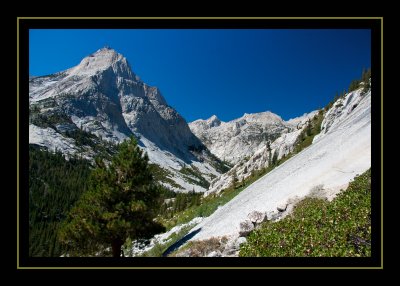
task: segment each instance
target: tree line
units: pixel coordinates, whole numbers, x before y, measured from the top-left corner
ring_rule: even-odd
[[[348,92],[350,92],[356,90],[362,86],[363,86],[363,92],[365,93],[370,87],[371,70],[370,68],[366,69],[364,68],[360,79],[356,79],[351,82],[349,87]]]
[[[90,164],[88,161],[79,159],[75,157],[71,158],[67,161],[60,152],[53,153],[46,150],[42,150],[39,146],[33,145],[29,145],[29,160],[28,164],[29,174],[29,256],[60,256],[64,249],[58,240],[57,234],[60,224],[65,218],[72,205],[79,199],[81,195],[87,188],[87,182],[90,172]]]

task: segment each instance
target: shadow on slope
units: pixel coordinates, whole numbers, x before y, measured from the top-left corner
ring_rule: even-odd
[[[176,250],[184,244],[193,237],[199,232],[201,231],[201,228],[200,228],[191,232],[184,236],[184,237],[173,244],[165,250],[162,256],[165,257]]]

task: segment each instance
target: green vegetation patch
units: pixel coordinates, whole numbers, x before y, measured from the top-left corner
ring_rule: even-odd
[[[223,174],[230,170],[233,166],[229,162],[223,161],[222,161],[210,152],[209,151],[209,155],[211,159],[210,164],[213,167],[220,173]]]
[[[306,128],[302,131],[298,137],[296,142],[295,145],[294,153],[298,153],[300,152],[307,147],[311,145],[315,136],[320,133],[321,129],[322,122],[324,118],[324,110],[320,110],[317,115],[314,116],[313,119],[308,121]]]
[[[73,123],[70,118],[70,117],[63,113],[56,112],[44,114],[45,113],[38,113],[37,108],[39,107],[34,107],[30,110],[31,116],[31,123],[39,127],[45,128],[49,127],[55,129],[56,131],[56,125],[59,124],[73,124]]]
[[[241,246],[240,256],[261,257],[303,257],[307,256],[318,257],[366,257],[371,256],[371,171],[367,170],[364,174],[356,177],[346,190],[341,192],[332,202],[315,198],[306,198],[297,204],[292,214],[277,222],[266,222],[261,227],[250,234],[246,243]]]
[[[150,163],[149,165],[152,173],[155,180],[160,183],[162,182],[167,184],[178,189],[184,189],[181,185],[177,184],[173,179],[169,178],[174,175],[168,170],[156,164],[154,164]]]
[[[210,184],[202,175],[200,171],[195,166],[192,166],[188,167],[183,167],[179,172],[184,175],[184,178],[189,182],[192,184],[195,184],[200,186],[206,189],[208,189],[208,188]]]

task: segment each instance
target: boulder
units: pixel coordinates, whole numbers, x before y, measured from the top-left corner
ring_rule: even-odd
[[[248,240],[244,237],[239,237],[235,239],[232,239],[226,244],[221,256],[226,257],[237,257],[239,256],[240,246],[242,244]]]
[[[218,251],[214,251],[210,252],[208,255],[207,253],[207,257],[221,257],[222,256],[220,252]]]
[[[238,248],[240,248],[240,245],[246,242],[248,240],[244,237],[239,237],[235,242],[235,246]]]
[[[282,204],[281,204],[277,206],[277,210],[280,212],[282,212],[286,211],[288,204],[286,203]]]
[[[269,212],[267,215],[269,221],[276,221],[281,217],[281,213],[277,211],[271,211],[273,212]]]
[[[244,237],[248,235],[253,229],[254,231],[254,225],[250,220],[246,220],[240,223],[240,228],[239,235],[240,237]]]
[[[267,220],[267,216],[266,213],[258,211],[252,211],[252,212],[248,214],[248,218],[255,226]]]

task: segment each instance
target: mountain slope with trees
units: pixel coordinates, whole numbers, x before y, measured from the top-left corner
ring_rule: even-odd
[[[29,148],[29,256],[60,256],[65,249],[58,241],[58,237],[57,232],[63,220],[66,218],[69,211],[74,204],[87,189],[87,182],[91,169],[91,167],[88,161],[76,158],[65,159],[63,155],[59,152],[53,153],[43,149],[38,146],[30,145]]]
[[[91,172],[88,189],[70,212],[59,232],[60,241],[66,245],[68,255],[92,255],[97,252],[107,250],[107,247],[112,247],[112,257],[121,257],[121,247],[127,239],[149,238],[155,234],[166,230],[163,226],[153,221],[159,207],[159,200],[160,192],[148,165],[148,158],[138,146],[136,141],[132,136],[129,140],[125,141],[118,146],[118,152],[112,159],[111,163],[107,166],[105,162],[98,158],[96,160],[96,168]]]

